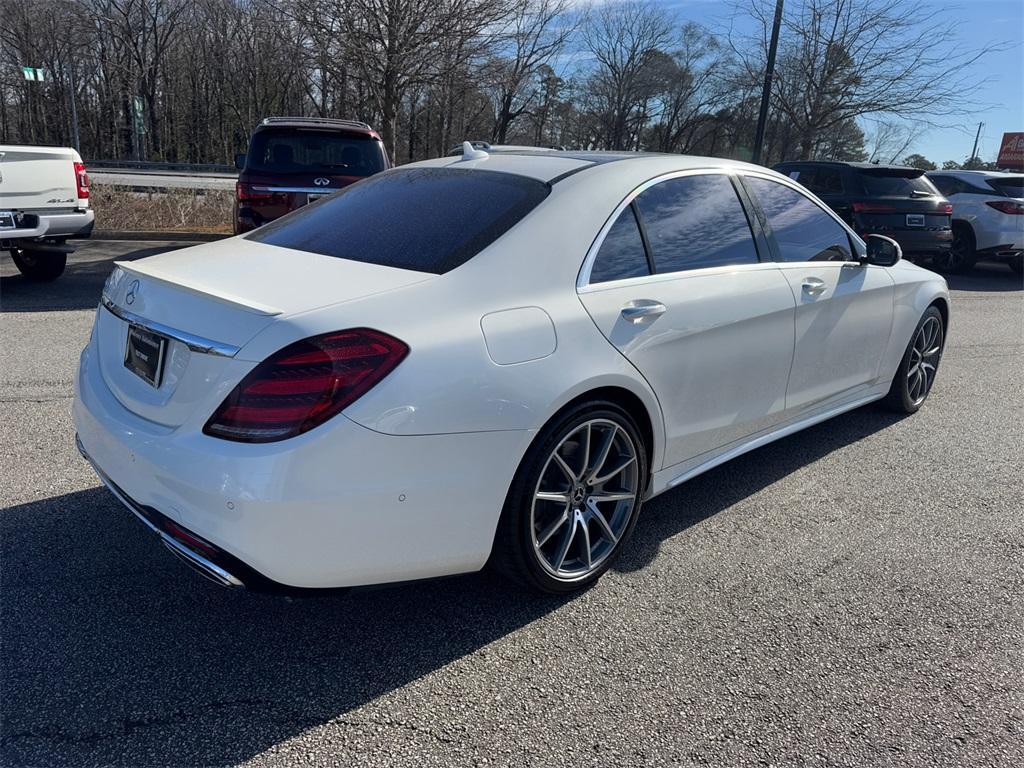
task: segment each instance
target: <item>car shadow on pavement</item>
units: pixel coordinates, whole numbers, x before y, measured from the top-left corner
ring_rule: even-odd
[[[55,281],[47,283],[32,282],[15,272],[0,277],[0,312],[35,312],[92,309],[98,305],[103,286],[113,267],[114,258],[102,258],[87,260],[72,255],[62,276]],[[132,248],[118,253],[116,260],[134,260],[180,248],[182,244],[166,244],[168,245]],[[88,255],[89,251],[83,251],[80,255]]]
[[[238,763],[320,724],[346,719],[359,706],[469,655],[486,655],[486,645],[572,603],[572,598],[546,597],[515,590],[496,578],[481,574],[318,598],[292,599],[226,590],[207,583],[162,551],[154,537],[117,504],[106,490],[98,487],[0,510],[3,639],[0,762],[5,765],[206,765]],[[769,445],[699,477],[649,503],[617,569],[624,572],[641,568],[656,556],[660,543],[756,492],[810,462],[896,422],[896,416],[868,407]],[[401,727],[399,723],[350,721],[355,728]]]
[[[871,404],[834,418],[736,458],[700,475],[657,497],[644,505],[632,538],[615,565],[615,570],[627,572],[643,568],[655,558],[663,542],[685,530],[751,496],[792,473],[835,451],[889,427],[905,417]]]
[[[1013,272],[1007,265],[989,262],[981,262],[967,275],[944,275],[951,291],[989,292],[1024,291],[1024,277]]]

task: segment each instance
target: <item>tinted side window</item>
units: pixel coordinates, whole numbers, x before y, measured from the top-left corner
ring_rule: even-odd
[[[756,263],[758,259],[750,227],[735,190],[726,175],[699,175],[667,180],[647,189],[635,199],[645,227],[656,272],[663,273],[726,265]]]
[[[836,168],[826,167],[818,167],[806,181],[801,174],[800,180],[808,189],[818,195],[841,194],[843,190],[842,174],[840,170]]]
[[[850,243],[846,230],[808,198],[792,189],[774,181],[748,176],[746,182],[758,198],[780,250],[782,261],[793,262],[827,260],[846,261],[851,260]]]
[[[950,177],[944,176],[935,176],[929,175],[929,179],[944,196],[956,193],[954,180]]]
[[[386,266],[442,274],[468,261],[522,219],[550,193],[549,185],[534,179],[502,172],[440,168],[413,168],[388,171],[358,182],[314,204],[303,207],[246,235],[249,240],[340,258]]]
[[[631,204],[622,211],[608,232],[597,255],[591,270],[590,283],[597,283],[646,275],[650,274],[643,241]]]

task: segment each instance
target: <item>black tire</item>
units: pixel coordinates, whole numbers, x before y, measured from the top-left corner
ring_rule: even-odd
[[[1007,263],[1012,271],[1019,276],[1024,274],[1024,254],[1018,254],[1009,260]]]
[[[970,273],[974,268],[978,260],[975,236],[971,227],[965,224],[954,224],[953,231],[953,240],[950,250],[944,254],[935,257],[934,262],[937,269],[941,272],[951,274],[964,275]]]
[[[887,409],[898,413],[912,414],[918,411],[929,395],[935,379],[944,349],[945,337],[945,327],[942,314],[935,306],[930,306],[923,314],[912,335],[900,364],[894,377],[889,392],[881,404]],[[930,381],[924,371],[920,374],[925,377],[925,386],[923,394],[912,392],[914,378],[911,372],[914,361],[921,361],[921,355],[915,351],[925,325],[937,320],[939,335],[935,345],[937,352],[933,357],[924,359],[931,359],[934,365]]]
[[[594,583],[616,560],[634,528],[640,513],[642,497],[648,481],[647,450],[636,423],[626,411],[612,401],[594,400],[575,405],[558,415],[542,429],[522,460],[511,485],[499,520],[489,566],[517,584],[550,594],[564,594],[583,589]],[[565,441],[584,425],[595,420],[613,422],[631,442],[636,460],[636,486],[629,518],[620,521],[621,529],[613,545],[610,538],[603,538],[610,547],[591,571],[576,577],[559,578],[548,570],[536,548],[533,517],[534,498],[545,471],[551,471],[551,455],[562,445],[573,445]],[[592,531],[600,545],[603,536],[596,521],[582,523],[588,530],[586,537],[576,535],[575,523],[567,522],[571,529],[563,536],[569,539],[568,547],[579,548],[583,543],[590,544]],[[572,515],[571,502],[565,507],[565,514]],[[587,474],[588,464],[579,473],[581,477]],[[597,467],[592,467],[591,474],[597,474]],[[616,432],[613,439],[621,439]]]
[[[55,280],[63,274],[66,266],[67,254],[58,252],[42,252],[15,248],[10,251],[13,260],[17,268],[26,279],[36,282],[50,282]]]

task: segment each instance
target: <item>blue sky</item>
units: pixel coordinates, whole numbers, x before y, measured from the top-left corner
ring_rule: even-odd
[[[1002,43],[1007,44],[1009,49],[988,54],[973,65],[967,74],[972,80],[989,80],[971,95],[974,103],[984,106],[969,115],[951,116],[946,126],[923,130],[907,152],[919,152],[938,164],[950,159],[963,161],[970,153],[978,122],[984,122],[978,153],[985,160],[995,160],[1003,131],[1024,131],[1024,0],[928,0],[914,3],[920,7],[925,22],[954,22],[961,45],[966,49],[979,49]],[[710,0],[657,0],[673,10],[680,18],[714,28],[725,26],[731,14],[729,3]]]

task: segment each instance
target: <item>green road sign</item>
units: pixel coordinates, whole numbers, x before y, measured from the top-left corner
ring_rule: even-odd
[[[26,67],[22,67],[23,75],[26,80],[42,82],[45,80],[45,70],[40,68]]]

